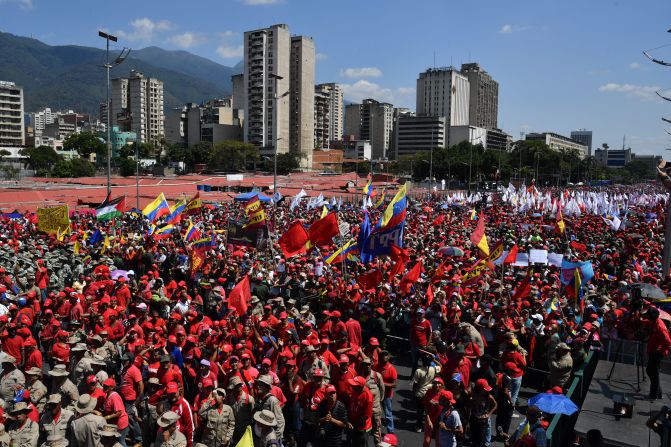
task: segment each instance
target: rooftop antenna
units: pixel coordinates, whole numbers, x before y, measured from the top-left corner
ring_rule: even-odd
[[[623,135],[622,151],[623,150],[625,150],[626,135]]]
[[[436,54],[434,49],[433,54],[433,67],[435,70],[436,66]]]

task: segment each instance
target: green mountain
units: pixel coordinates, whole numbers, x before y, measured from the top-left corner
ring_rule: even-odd
[[[37,40],[0,32],[0,80],[12,81],[24,88],[25,111],[33,111],[46,106],[56,109],[70,108],[97,115],[99,103],[105,99],[105,70],[101,67],[105,60],[105,51],[97,48],[77,46],[49,46]],[[164,102],[166,108],[177,107],[188,102],[197,102],[230,94],[231,90],[230,76],[240,71],[240,63],[235,67],[227,67],[184,51],[167,51],[152,47],[132,52],[128,59],[111,70],[111,77],[127,76],[131,68],[164,81]],[[110,54],[110,59],[114,59],[117,54]]]

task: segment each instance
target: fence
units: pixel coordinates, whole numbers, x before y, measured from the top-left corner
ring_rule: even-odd
[[[580,408],[586,396],[586,395],[595,370],[599,360],[599,353],[595,351],[591,351],[582,367],[574,373],[574,377],[569,388],[565,394]],[[547,440],[547,447],[562,447],[571,444],[574,440],[573,435],[573,431],[579,412],[577,412],[572,415],[555,414],[546,432]]]

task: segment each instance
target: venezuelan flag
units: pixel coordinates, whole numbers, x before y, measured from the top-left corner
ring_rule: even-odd
[[[379,228],[391,228],[404,222],[407,208],[407,183],[401,186],[387,207],[382,217],[376,226]]]
[[[174,229],[174,225],[169,224],[162,227],[156,229],[153,233],[153,237],[156,239],[164,239],[170,237],[171,234]]]
[[[211,234],[211,236],[195,241],[192,246],[193,249],[200,249],[213,247],[217,244],[215,244],[214,234]]]
[[[372,184],[372,176],[369,175],[367,184],[365,185],[363,189],[363,193],[367,195],[369,197],[375,197],[376,193],[374,188]]]
[[[470,216],[470,220],[473,220],[471,221],[477,220],[477,211],[475,209],[471,209],[469,212]]]
[[[617,278],[615,276],[604,273],[603,274],[603,278],[609,281],[615,281]]]
[[[200,237],[200,231],[196,228],[190,220],[189,225],[189,227],[188,227],[184,236],[184,241],[187,242]]]
[[[384,206],[386,197],[386,189],[382,194],[379,200],[375,203],[374,207],[378,210],[382,208]]]
[[[141,212],[152,222],[154,222],[159,218],[166,215],[169,215],[171,211],[166,199],[163,193],[160,193],[158,197],[148,204]]]
[[[336,263],[341,262],[343,256],[347,256],[349,259],[352,255],[348,254],[355,251],[358,249],[355,239],[351,239],[345,244],[327,258],[325,259],[325,263],[329,265]]]
[[[186,198],[176,203],[170,207],[170,213],[166,219],[167,222],[173,224],[178,223],[181,219],[181,215],[184,211],[186,207],[187,203]]]
[[[482,218],[478,220],[478,223],[475,230],[471,235],[470,240],[473,245],[477,246],[484,255],[488,257],[490,254],[489,246],[485,232],[485,219],[483,215]]]

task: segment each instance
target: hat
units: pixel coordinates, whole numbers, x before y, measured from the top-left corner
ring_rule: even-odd
[[[24,412],[31,412],[32,410],[28,405],[26,402],[21,401],[14,404],[12,409],[8,412],[11,414],[16,414]]]
[[[259,384],[263,384],[269,387],[272,387],[272,379],[270,375],[261,375],[256,379],[256,383]]]
[[[66,369],[65,365],[59,364],[54,366],[54,368],[49,371],[48,374],[53,377],[64,377],[69,375],[68,371]]]
[[[117,429],[116,425],[114,425],[106,424],[103,428],[99,433],[101,437],[110,437],[117,438],[121,435],[120,434]]]
[[[478,379],[475,384],[476,389],[484,390],[485,391],[489,392],[493,389],[492,388],[489,384],[486,379]]]
[[[325,394],[327,394],[336,393],[337,391],[336,387],[334,385],[330,385],[330,383],[325,389]]]
[[[157,423],[160,427],[165,428],[171,425],[176,423],[179,419],[179,415],[176,413],[172,411],[165,411],[159,418],[157,422]]]
[[[375,337],[371,337],[369,340],[369,345],[374,346],[380,346],[380,344],[377,338]]]
[[[381,441],[378,445],[380,447],[395,447],[398,445],[398,441],[396,435],[392,433],[385,434]]]
[[[571,349],[566,343],[562,342],[558,344],[555,349],[558,351],[559,350],[563,350],[570,351]]]
[[[5,352],[2,352],[0,355],[0,363],[10,363],[14,365],[15,365],[17,361],[16,358],[10,355]]]
[[[88,394],[82,394],[79,398],[75,406],[76,411],[81,414],[87,414],[93,411],[97,405],[98,401],[97,399]]]
[[[276,427],[277,423],[275,416],[273,412],[269,410],[263,410],[255,413],[253,417],[254,421],[262,425],[269,427]]]
[[[214,386],[213,380],[208,377],[202,380],[202,384],[203,388],[212,387]]]
[[[366,380],[362,377],[361,376],[357,376],[352,379],[348,379],[348,384],[353,387],[362,387],[366,384]]]
[[[440,393],[440,398],[443,398],[447,400],[453,405],[457,402],[456,401],[454,398],[453,393],[447,390],[445,390]]]
[[[209,367],[211,366],[210,361],[206,359],[202,359],[200,362],[200,365],[203,366]]]
[[[86,379],[86,383],[88,384],[92,384],[97,383],[97,378],[94,376],[96,375],[89,375]]]
[[[435,383],[437,383],[444,384],[444,380],[440,377],[435,377],[432,382]]]
[[[323,369],[318,368],[318,369],[315,370],[312,375],[314,379],[314,377],[325,377],[325,373]]]
[[[176,394],[179,392],[179,388],[176,382],[171,382],[167,384],[166,389],[166,393],[169,394]]]
[[[242,385],[243,383],[242,379],[238,376],[233,376],[229,381],[228,388],[231,389],[238,385]]]
[[[60,393],[55,393],[57,394],[50,394],[46,403],[47,404],[60,404],[62,400],[62,397]]]
[[[154,377],[150,377],[152,378],[149,378],[147,383],[153,385],[161,385],[161,384],[158,378]]]
[[[106,387],[114,387],[116,386],[116,382],[115,379],[111,378],[107,378],[103,383],[103,386]]]
[[[348,356],[344,354],[341,354],[339,357],[339,363],[349,363],[350,361],[350,360]]]
[[[25,370],[25,374],[31,375],[40,376],[42,375],[42,371],[40,368],[36,367],[32,367],[26,371]]]

